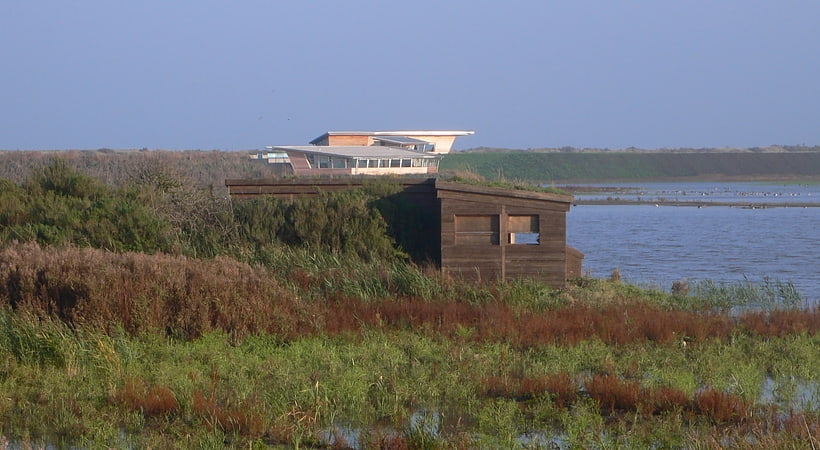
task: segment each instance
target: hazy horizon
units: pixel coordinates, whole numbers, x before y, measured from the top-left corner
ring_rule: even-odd
[[[567,147],[605,149],[746,148],[776,145],[820,145],[820,41],[815,30],[820,14],[820,3],[805,1],[782,4],[758,0],[713,2],[698,0],[683,3],[578,1],[564,2],[515,1],[503,3],[424,0],[412,3],[297,1],[223,3],[209,0],[192,3],[155,1],[116,3],[102,1],[7,2],[0,7],[0,105],[0,149],[47,150],[84,149],[242,150],[274,145],[303,145],[328,130],[461,129],[477,131],[456,141],[456,149],[484,147],[519,149]]]

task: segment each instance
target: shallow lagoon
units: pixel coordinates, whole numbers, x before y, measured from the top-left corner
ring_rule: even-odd
[[[623,280],[641,285],[652,285],[669,289],[673,281],[686,278],[691,281],[710,280],[721,283],[750,281],[755,282],[768,278],[783,281],[792,281],[802,295],[811,303],[820,303],[820,271],[817,266],[820,255],[820,207],[753,208],[720,206],[698,207],[655,206],[651,205],[580,205],[573,207],[567,217],[567,243],[585,253],[584,270],[596,277],[607,277],[618,267]],[[605,185],[622,190],[575,195],[577,200],[609,197],[645,201],[655,199],[739,202],[820,201],[820,185],[749,183],[633,183],[629,185]]]

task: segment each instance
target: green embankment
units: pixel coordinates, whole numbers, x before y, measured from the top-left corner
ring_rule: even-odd
[[[615,152],[557,152],[502,151],[496,152],[458,152],[449,154],[442,159],[441,167],[443,171],[465,170],[474,172],[490,179],[503,178],[545,183],[556,181],[586,181],[687,178],[814,179],[820,177],[820,152],[756,153],[725,152],[719,153]]]

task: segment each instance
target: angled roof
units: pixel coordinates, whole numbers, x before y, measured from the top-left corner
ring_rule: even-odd
[[[311,144],[318,142],[329,136],[336,136],[340,135],[345,136],[403,136],[407,137],[418,136],[464,136],[474,134],[474,131],[462,130],[398,130],[394,131],[329,131],[310,141]]]
[[[381,142],[385,142],[402,145],[403,144],[426,144],[429,142],[422,140],[405,136],[379,136],[373,138]]]
[[[442,191],[457,192],[514,199],[533,200],[570,205],[573,199],[571,195],[560,194],[545,192],[529,191],[447,181],[437,178],[417,178],[404,177],[393,179],[406,187],[411,186],[425,187],[431,191],[436,190],[440,196]],[[294,186],[301,186],[329,188],[333,190],[347,189],[372,182],[372,179],[357,177],[326,178],[314,177],[301,177],[292,179],[226,179],[225,184],[229,187],[237,187],[229,192],[236,193],[243,186],[275,186],[278,191],[267,191],[280,193],[287,192],[314,192],[313,190],[289,191]],[[245,193],[261,194],[254,190]]]
[[[568,194],[561,194],[549,192],[522,190],[513,188],[486,186],[478,184],[471,184],[448,181],[440,179],[436,179],[435,186],[438,191],[462,192],[472,194],[496,196],[511,198],[552,202],[571,204],[573,200],[573,196]]]
[[[387,146],[274,146],[272,149],[288,151],[292,151],[348,158],[421,158],[436,159],[442,155],[426,152],[422,152]]]

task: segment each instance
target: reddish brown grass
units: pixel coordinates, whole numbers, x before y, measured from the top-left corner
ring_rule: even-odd
[[[752,333],[757,335],[782,337],[788,335],[804,333],[816,334],[820,328],[820,306],[815,306],[814,308],[806,310],[779,310],[748,313],[741,317],[740,323]]]
[[[652,408],[646,412],[656,414],[671,411],[678,409],[684,410],[688,404],[689,399],[685,392],[668,387],[659,387],[648,391],[650,400],[644,404]]]
[[[793,436],[806,436],[816,444],[820,443],[820,418],[816,414],[812,415],[804,412],[802,413],[791,412],[784,416],[779,416],[776,422],[778,430],[784,431]]]
[[[489,397],[498,397],[513,398],[515,390],[509,378],[505,377],[491,376],[493,377],[487,377],[481,380],[482,387],[485,395]]]
[[[121,386],[112,397],[113,401],[131,410],[140,412],[147,417],[168,415],[179,411],[179,405],[173,393],[168,387],[155,385],[149,387],[141,378],[129,378],[122,387]]]
[[[556,405],[560,407],[566,407],[575,402],[577,396],[578,390],[576,382],[570,374],[562,371],[561,373],[546,375],[547,391],[553,395],[553,399]]]
[[[751,410],[751,405],[738,396],[710,389],[699,392],[691,399],[682,391],[667,387],[651,389],[642,387],[639,383],[621,379],[617,376],[605,374],[595,375],[585,384],[588,395],[599,404],[603,413],[610,413],[636,411],[645,414],[657,414],[674,410],[680,410],[706,417],[715,424],[738,424],[748,420]]]
[[[381,450],[407,450],[411,448],[405,437],[399,434],[391,433],[392,434],[387,434],[379,438],[375,447]]]
[[[596,374],[585,384],[587,392],[591,398],[597,402],[603,411],[611,413],[618,411],[637,411],[643,395],[643,390],[640,383],[623,380],[614,375],[598,375]]]
[[[721,392],[713,389],[709,389],[697,393],[692,400],[690,408],[695,413],[710,418],[715,424],[734,423],[739,423],[745,421],[748,417],[750,406],[748,403],[738,396]]]
[[[628,412],[637,412],[643,415],[651,415],[677,411],[704,417],[716,425],[749,423],[752,419],[752,405],[738,396],[710,389],[699,392],[690,398],[685,392],[669,387],[647,388],[635,381],[626,380],[613,374],[593,374],[584,384],[584,393],[597,403],[603,414],[613,415]],[[526,401],[548,393],[558,407],[565,408],[575,402],[579,393],[573,377],[567,373],[558,373],[540,377],[517,377],[511,374],[487,377],[480,380],[480,388],[485,396],[506,398],[518,401]],[[757,417],[754,423],[767,421],[774,424],[769,431],[795,431],[797,426],[802,426],[810,433],[820,432],[820,421],[814,418],[807,421],[802,414],[790,419],[774,413],[769,418]]]
[[[537,377],[501,377],[497,376],[481,379],[481,387],[485,395],[489,397],[500,397],[524,401],[532,399],[548,393],[557,407],[567,407],[576,400],[578,388],[572,376],[564,372]]]
[[[363,327],[383,327],[409,329],[425,329],[457,338],[460,328],[468,327],[476,329],[471,339],[478,341],[506,341],[521,347],[555,344],[572,345],[584,340],[596,338],[613,345],[652,341],[663,343],[677,343],[684,336],[694,340],[725,336],[731,332],[733,325],[731,318],[715,315],[661,310],[651,305],[639,304],[595,308],[583,306],[575,306],[548,312],[521,311],[499,303],[476,305],[456,301],[432,302],[411,298],[406,298],[365,303],[351,298],[342,298],[338,296],[328,303],[324,319],[324,330],[331,334],[359,330]]]
[[[180,337],[193,338],[211,330],[222,329],[240,338],[250,333],[267,332],[291,336],[296,306],[291,300],[292,294],[285,290],[263,268],[254,268],[231,259],[197,260],[164,255],[120,254],[91,249],[68,248],[62,249],[41,249],[35,244],[21,244],[6,248],[0,254],[0,304],[10,304],[12,308],[39,316],[55,316],[72,325],[111,331],[119,325],[133,334],[159,329]]]
[[[217,402],[213,393],[206,395],[199,391],[195,391],[192,400],[192,412],[204,420],[206,427],[210,430],[217,429],[227,433],[237,433],[248,436],[259,436],[265,431],[264,422],[261,417],[253,412],[254,408],[249,405],[241,405],[234,407],[228,407],[221,405]]]
[[[739,328],[755,335],[770,336],[820,332],[820,308],[747,314],[735,319],[716,313],[665,310],[634,299],[620,299],[604,306],[575,304],[549,311],[535,311],[491,300],[478,303],[463,301],[459,295],[435,300],[406,297],[366,300],[331,292],[325,302],[308,292],[316,283],[315,275],[297,269],[285,276],[289,282],[281,283],[276,274],[226,258],[199,260],[164,255],[118,254],[90,249],[42,249],[34,244],[18,244],[0,250],[0,303],[35,316],[58,318],[72,325],[111,331],[120,326],[132,334],[161,329],[175,337],[194,338],[213,330],[222,330],[239,340],[248,334],[267,333],[289,340],[316,334],[330,335],[356,333],[366,328],[411,329],[452,338],[486,342],[508,342],[520,348],[554,344],[571,345],[594,338],[611,345],[651,342],[666,344],[680,343],[684,338],[693,343],[710,338],[726,338]],[[489,284],[485,293],[499,299],[505,294]],[[324,274],[331,277],[344,276],[337,272]]]

